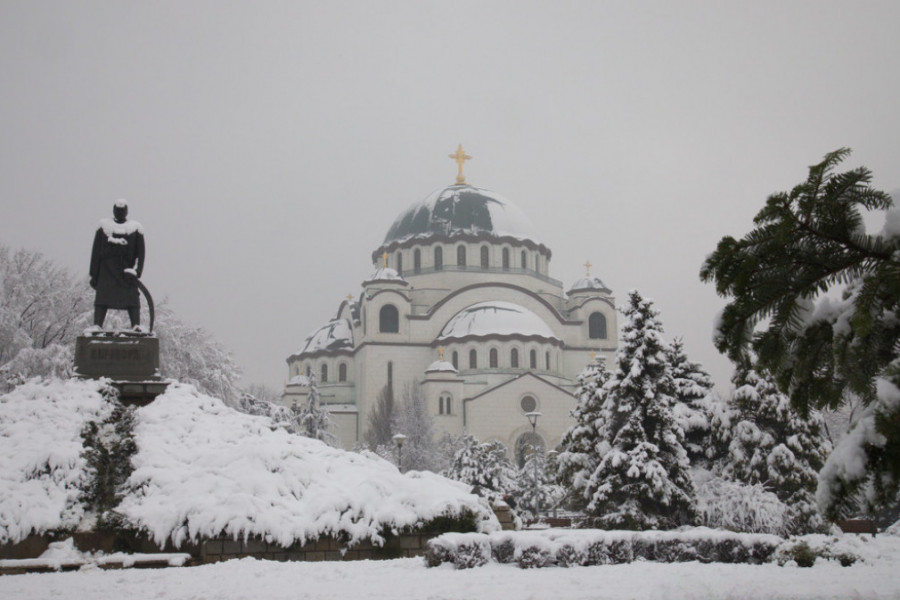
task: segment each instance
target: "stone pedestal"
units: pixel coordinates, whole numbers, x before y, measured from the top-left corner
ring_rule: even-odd
[[[122,403],[143,405],[150,402],[165,390],[167,384],[161,381],[158,373],[159,363],[159,339],[153,335],[121,331],[104,331],[92,335],[80,336],[76,339],[75,358],[75,371],[79,376],[87,378],[109,378],[119,390]]]

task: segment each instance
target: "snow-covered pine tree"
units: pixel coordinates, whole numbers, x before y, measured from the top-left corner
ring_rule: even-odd
[[[597,357],[593,362],[587,365],[577,377],[578,386],[575,392],[577,403],[571,414],[576,422],[563,435],[556,463],[556,480],[565,491],[567,497],[566,501],[574,509],[582,510],[587,502],[585,491],[589,480],[599,463],[601,452],[598,445],[604,440],[609,440],[606,426],[610,419],[610,414],[604,414],[603,408],[607,395],[604,386],[610,378],[603,357]]]
[[[538,445],[530,450],[524,463],[516,475],[514,496],[516,500],[518,509],[528,511],[536,516],[556,506],[563,496],[563,489],[548,476],[548,459],[543,447]]]
[[[498,440],[481,443],[472,435],[465,433],[461,440],[461,446],[454,455],[450,467],[442,474],[447,477],[470,485],[487,498],[494,500],[502,498],[514,490],[516,471],[508,456],[507,448]]]
[[[749,369],[738,369],[733,380],[735,390],[729,402],[732,412],[728,452],[722,473],[728,478],[750,484],[761,483],[787,506],[785,529],[788,534],[800,534],[820,531],[824,525],[815,503],[817,476],[831,449],[824,430],[824,422],[817,410],[811,408],[805,420],[792,408],[788,397],[779,391],[773,382]]]
[[[292,407],[295,416],[296,432],[301,435],[322,441],[331,446],[337,447],[339,443],[337,437],[328,431],[331,426],[330,414],[327,407],[321,404],[315,375],[309,375],[309,391],[306,403]]]
[[[676,422],[684,434],[684,446],[692,465],[706,466],[714,456],[710,451],[709,437],[710,431],[710,397],[713,387],[712,379],[700,364],[690,361],[685,352],[682,338],[675,338],[666,350],[666,354],[672,378],[674,403],[673,412]]]
[[[589,480],[586,490],[589,498],[587,512],[594,517],[597,524],[606,528],[643,529],[667,529],[694,523],[696,519],[695,492],[689,472],[689,462],[682,443],[683,434],[675,422],[671,408],[672,380],[667,365],[662,327],[651,301],[645,299],[636,291],[630,291],[627,305],[621,310],[626,318],[620,339],[624,343],[617,354],[617,366],[615,374],[605,387],[612,407],[611,421],[609,425],[609,449],[601,456],[599,465]]]

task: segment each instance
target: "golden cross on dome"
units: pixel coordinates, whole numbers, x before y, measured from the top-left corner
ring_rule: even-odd
[[[596,355],[594,350],[591,350],[591,358],[590,363],[593,364],[596,362]]]
[[[388,254],[385,250],[382,255],[383,261],[383,268],[387,268],[388,266]]]
[[[351,293],[347,296],[347,300],[350,302],[352,302],[354,297],[352,293]]]
[[[589,260],[583,265],[586,267],[586,276],[589,277],[590,277],[590,269],[592,266],[592,265]]]
[[[458,174],[456,178],[456,184],[465,184],[465,177],[463,174],[463,165],[465,161],[471,159],[472,157],[463,151],[461,144],[459,144],[458,149],[454,154],[449,155],[450,158],[455,159],[458,165]]]
[[[440,346],[439,349],[439,360],[442,361],[444,360],[444,350],[443,346]]]

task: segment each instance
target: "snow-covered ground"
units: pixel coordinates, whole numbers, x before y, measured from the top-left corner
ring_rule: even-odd
[[[476,569],[456,570],[449,566],[428,569],[422,559],[336,563],[282,563],[245,559],[205,566],[151,570],[104,571],[97,569],[67,573],[0,576],[0,598],[38,600],[54,598],[105,600],[162,598],[235,600],[256,598],[268,600],[333,599],[467,599],[516,600],[552,598],[557,599],[721,599],[744,600],[815,599],[819,600],[900,599],[900,540],[880,535],[877,542],[885,548],[884,557],[875,563],[842,567],[834,562],[817,563],[813,568],[689,563],[669,564],[640,562],[622,565],[524,570],[512,565],[491,564]]]

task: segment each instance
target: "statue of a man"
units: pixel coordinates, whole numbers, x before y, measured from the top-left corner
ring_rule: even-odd
[[[127,219],[128,207],[124,200],[117,200],[113,208],[113,219],[102,218],[94,239],[90,267],[90,286],[96,290],[94,321],[95,326],[102,328],[108,309],[127,309],[132,327],[136,330],[140,330],[140,307],[138,281],[143,271],[145,256],[145,248],[142,226],[136,221]]]

